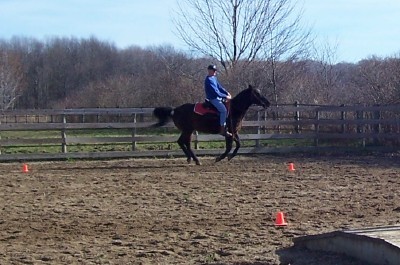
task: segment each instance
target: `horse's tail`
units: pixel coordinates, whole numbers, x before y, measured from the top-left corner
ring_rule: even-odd
[[[159,127],[163,126],[168,123],[171,119],[173,112],[173,108],[171,107],[158,107],[153,110],[153,115],[158,119],[158,123],[157,123],[151,126],[154,127]]]

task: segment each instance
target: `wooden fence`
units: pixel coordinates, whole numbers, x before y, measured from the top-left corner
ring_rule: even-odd
[[[3,111],[0,115],[0,161],[55,159],[132,157],[139,156],[179,156],[184,154],[178,149],[170,146],[177,141],[178,133],[171,122],[163,129],[157,131],[148,127],[156,122],[152,116],[152,108],[111,108],[109,109],[76,109],[54,110],[25,110]],[[305,106],[295,104],[270,108],[266,110],[251,108],[247,114],[243,123],[241,138],[246,143],[239,153],[260,153],[308,151],[392,150],[398,150],[400,137],[400,105],[382,106]],[[208,154],[213,155],[221,152],[221,149],[202,149],[202,142],[224,141],[220,135],[196,134],[193,137],[196,153],[202,155]],[[125,147],[116,151],[105,150],[77,151],[77,146],[93,146],[116,145]],[[162,150],[153,150],[140,148],[140,144],[162,143],[172,143]],[[112,134],[101,133],[112,130]],[[39,147],[45,147],[42,151]]]

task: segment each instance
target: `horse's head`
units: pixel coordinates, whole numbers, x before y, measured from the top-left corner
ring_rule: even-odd
[[[262,108],[267,108],[270,106],[270,102],[262,95],[259,89],[256,89],[249,85],[248,89],[250,92],[250,96],[251,104],[255,104],[256,105],[264,107]]]

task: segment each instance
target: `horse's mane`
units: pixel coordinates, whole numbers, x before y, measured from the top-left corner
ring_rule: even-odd
[[[254,88],[250,85],[249,86],[249,87],[245,89],[240,92],[234,97],[233,97],[231,101],[232,107],[238,110],[244,110],[248,108],[251,105],[250,96],[251,93]]]

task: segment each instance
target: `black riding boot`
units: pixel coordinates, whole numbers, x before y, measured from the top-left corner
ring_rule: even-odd
[[[224,127],[226,126],[220,126],[220,135],[225,136],[232,137],[232,134]]]

